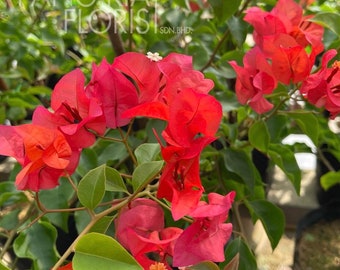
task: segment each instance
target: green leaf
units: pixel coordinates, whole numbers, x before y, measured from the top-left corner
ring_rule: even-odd
[[[123,192],[128,194],[128,192],[125,184],[120,174],[116,169],[106,166],[105,171],[105,190],[110,191]]]
[[[80,238],[75,248],[75,254],[72,262],[74,270],[82,270],[105,269],[134,270],[139,270],[143,269],[135,260],[116,240],[109,236],[97,233],[88,233]]]
[[[89,148],[85,148],[82,152],[80,157],[79,164],[77,167],[77,173],[81,176],[83,177],[88,171],[97,167],[98,165],[98,160],[96,152],[93,149]]]
[[[98,220],[91,228],[90,232],[105,233],[112,222],[113,218],[114,217],[108,216],[104,216],[104,217]]]
[[[47,190],[41,190],[39,193],[39,198],[42,204],[48,209],[59,209],[68,208],[69,206],[68,202],[72,197],[74,195],[74,191],[71,187],[69,183],[66,179],[62,178],[59,186],[53,189]],[[50,213],[46,214],[47,218],[55,225],[61,228],[66,232],[68,231],[68,222],[69,212],[56,212],[54,213]]]
[[[239,268],[240,255],[238,252],[231,260],[223,269],[224,270],[238,270]]]
[[[258,200],[254,201],[247,202],[247,206],[255,222],[259,218],[263,225],[267,235],[270,241],[272,249],[274,250],[281,238],[284,232],[285,226],[285,217],[283,211],[278,207],[266,200]]]
[[[11,230],[15,228],[18,223],[18,215],[21,210],[22,209],[16,209],[10,212],[5,214],[0,220],[0,228],[2,228],[6,230]]]
[[[331,171],[321,176],[320,182],[323,189],[327,191],[329,189],[333,186],[340,183],[340,171]]]
[[[296,161],[294,153],[291,150],[288,145],[276,144],[271,144],[268,153],[270,158],[277,166],[281,168],[288,178],[292,183],[298,195],[299,193],[300,195],[301,179],[301,171]]]
[[[36,223],[27,229],[21,232],[14,242],[14,250],[16,255],[21,258],[29,258],[33,260],[34,264],[34,269],[50,269],[56,263],[58,256],[56,249],[55,243],[57,235],[57,232],[54,226],[47,222],[40,221]]]
[[[236,238],[228,243],[227,248],[226,246],[225,257],[226,257],[225,262],[221,264],[221,266],[225,266],[227,265],[239,254],[240,257],[238,270],[242,270],[257,269],[257,265],[256,260],[254,255],[250,249],[244,241],[240,238]]]
[[[227,22],[227,24],[233,39],[236,43],[239,48],[243,48],[242,47],[245,41],[247,34],[247,32],[248,24],[239,17],[231,16]]]
[[[336,13],[330,12],[326,12],[322,13],[319,13],[317,14],[312,18],[309,20],[318,23],[327,28],[328,28],[340,37],[340,15]]]
[[[156,159],[160,152],[160,145],[157,143],[144,143],[136,148],[135,153],[135,154],[138,164],[142,164],[142,163],[154,161]]]
[[[311,112],[302,111],[298,111],[296,112],[290,112],[289,111],[288,116],[294,119],[303,132],[310,138],[315,145],[318,145],[319,131],[319,123],[315,115]]]
[[[206,261],[199,263],[192,266],[186,267],[186,269],[191,270],[219,270],[219,267],[214,263],[209,261]]]
[[[224,0],[208,0],[213,9],[214,13],[218,19],[219,21],[223,22],[233,15],[238,9],[240,5],[241,1],[241,0],[226,1]]]
[[[137,166],[132,175],[132,180],[133,190],[135,191],[139,189],[139,188],[147,183],[156,177],[159,173],[162,168],[164,162],[162,161],[150,161],[152,162],[147,162]]]
[[[49,87],[43,86],[32,86],[34,87],[30,87],[26,90],[26,94],[27,93],[31,95],[48,95],[48,96],[50,95],[52,91]]]
[[[227,147],[224,157],[224,162],[227,169],[228,170],[238,175],[242,178],[243,181],[252,193],[253,193],[256,181],[260,179],[260,176],[252,161],[249,156],[245,151],[236,149],[228,148]]]
[[[5,266],[0,260],[0,270],[11,270],[6,266]]]
[[[270,137],[268,129],[266,123],[261,120],[256,122],[250,127],[248,135],[249,137],[249,141],[253,147],[263,152],[267,152],[270,141]]]
[[[27,198],[23,192],[16,189],[14,185],[14,182],[7,181],[5,182],[0,183],[0,206],[2,206],[6,204],[11,204],[23,202],[27,201]]]
[[[105,175],[106,165],[104,164],[90,171],[83,177],[79,183],[78,188],[78,197],[80,202],[86,207],[90,209],[94,209],[101,201],[104,195],[105,191]]]

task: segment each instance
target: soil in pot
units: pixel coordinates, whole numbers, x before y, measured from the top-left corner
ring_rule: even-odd
[[[300,229],[297,234],[296,241],[294,261],[294,270],[340,270],[340,219],[339,212],[331,213],[329,210],[326,214],[323,209],[318,209],[305,217],[302,221]]]

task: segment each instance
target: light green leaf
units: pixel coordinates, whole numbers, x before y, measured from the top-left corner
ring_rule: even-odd
[[[266,200],[259,200],[255,201],[251,201],[246,204],[251,214],[254,221],[258,220],[259,218],[263,225],[271,244],[272,249],[274,250],[281,238],[284,232],[285,226],[285,217],[283,211],[278,207]]]
[[[74,270],[82,270],[105,269],[134,270],[141,270],[143,269],[135,260],[116,240],[109,236],[97,233],[89,233],[80,238],[75,248],[75,254],[72,262]]]
[[[113,191],[120,192],[128,193],[126,186],[120,174],[116,169],[106,166],[105,171],[105,190],[109,191]]]
[[[249,141],[253,147],[263,152],[267,152],[270,141],[270,137],[268,129],[266,123],[261,120],[256,122],[250,127],[248,135],[249,137]]]
[[[157,176],[162,168],[164,161],[150,161],[152,162],[147,162],[137,166],[133,173],[132,178],[132,182],[134,192],[135,191],[139,189],[139,188],[153,179]]]
[[[309,20],[318,23],[327,28],[331,30],[340,37],[340,15],[336,13],[330,12],[323,12],[325,13],[320,13],[316,14],[312,19]]]
[[[102,234],[106,233],[107,230],[111,223],[113,219],[113,217],[111,216],[104,216],[104,217],[98,220],[92,227],[90,231],[91,232],[104,233]]]
[[[83,177],[79,183],[78,188],[78,197],[80,202],[86,207],[90,209],[94,209],[101,201],[104,195],[105,191],[105,175],[106,165],[104,164],[90,171]]]
[[[280,144],[271,144],[268,153],[270,158],[277,166],[281,168],[288,178],[292,183],[298,195],[299,193],[300,195],[301,179],[301,171],[296,161],[294,153],[290,150],[289,146]]]
[[[14,242],[14,250],[16,255],[21,258],[29,258],[33,260],[36,269],[50,269],[56,263],[58,256],[56,249],[55,243],[57,235],[57,232],[54,226],[47,222],[40,221],[36,223],[27,229],[21,232]]]
[[[303,132],[310,138],[315,145],[318,145],[319,129],[319,123],[316,117],[312,112],[300,111],[296,111],[294,112],[290,112],[289,111],[288,116],[294,119]]]
[[[320,182],[323,189],[327,191],[329,189],[333,186],[340,183],[340,171],[331,171],[321,176]]]
[[[135,154],[138,164],[142,164],[142,163],[154,161],[156,159],[160,152],[160,145],[157,143],[144,143],[136,148],[135,153]]]
[[[0,270],[11,270],[6,266],[5,266],[0,260]]]

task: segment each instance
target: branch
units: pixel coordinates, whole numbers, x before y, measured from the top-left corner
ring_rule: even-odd
[[[116,56],[118,56],[124,53],[125,52],[122,40],[117,28],[116,20],[114,16],[112,14],[109,18],[106,14],[101,14],[100,17],[106,25],[108,27],[108,35],[114,51]]]

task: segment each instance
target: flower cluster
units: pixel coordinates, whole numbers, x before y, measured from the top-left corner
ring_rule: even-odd
[[[98,66],[93,64],[91,80],[86,85],[84,75],[79,68],[67,74],[57,83],[52,93],[50,110],[40,106],[33,112],[32,123],[19,126],[0,126],[0,154],[15,157],[23,168],[16,178],[17,189],[36,191],[57,187],[60,176],[72,174],[76,169],[82,149],[93,145],[98,137],[103,135],[108,128],[114,129],[127,125],[133,117],[139,116],[160,119],[168,123],[161,134],[155,134],[161,145],[161,151],[165,164],[159,182],[157,197],[171,202],[171,210],[174,221],[189,215],[193,218],[193,223],[184,230],[177,228],[164,228],[164,217],[162,208],[156,202],[149,199],[135,199],[119,212],[119,218],[115,221],[117,238],[146,269],[155,261],[161,262],[167,265],[167,258],[173,257],[173,266],[184,266],[194,264],[203,260],[224,261],[223,249],[232,232],[232,224],[224,224],[235,195],[231,193],[225,196],[212,193],[208,195],[209,204],[200,200],[204,191],[201,181],[199,164],[201,151],[216,139],[215,135],[219,127],[222,116],[222,107],[214,97],[208,94],[214,85],[212,81],[204,78],[202,73],[193,69],[191,57],[184,55],[173,53],[164,58],[152,53],[144,54],[130,52],[115,58],[111,65],[104,59]],[[153,261],[146,255],[150,253],[156,253],[158,259]]]
[[[241,104],[248,104],[258,113],[264,113],[269,111],[273,108],[273,104],[268,101],[264,96],[272,93],[276,87],[278,82],[287,85],[301,83],[308,84],[303,91],[306,96],[310,96],[306,93],[311,88],[312,80],[309,76],[315,61],[317,55],[321,53],[324,48],[322,40],[324,30],[322,26],[311,21],[312,15],[304,16],[302,7],[292,0],[279,0],[276,5],[270,12],[264,11],[257,7],[248,8],[244,20],[252,25],[254,29],[253,35],[256,46],[245,54],[244,61],[244,67],[238,66],[235,61],[231,61],[230,63],[237,74],[236,91],[237,96]],[[313,104],[317,105],[313,98],[308,98]]]
[[[117,238],[123,246],[131,252],[144,269],[152,269],[152,266],[158,263],[162,263],[165,269],[171,269],[168,263],[172,257],[172,265],[176,267],[192,265],[205,260],[220,262],[224,261],[224,246],[230,237],[232,232],[232,227],[231,223],[224,223],[228,216],[228,213],[235,196],[235,192],[232,192],[225,196],[215,193],[210,193],[208,196],[209,203],[201,201],[190,214],[193,219],[193,223],[184,230],[176,227],[170,227],[164,228],[164,216],[163,211],[159,204],[149,199],[137,199],[120,211],[119,216],[115,221]],[[149,258],[157,258],[156,262]]]

